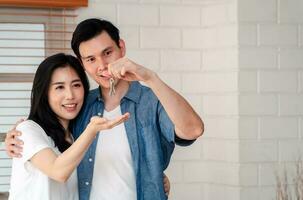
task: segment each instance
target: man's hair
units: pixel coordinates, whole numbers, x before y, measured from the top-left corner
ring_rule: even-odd
[[[103,32],[104,31],[106,31],[111,38],[117,45],[119,48],[119,42],[120,38],[119,33],[119,29],[110,22],[102,19],[94,18],[90,18],[92,19],[87,19],[79,23],[73,33],[71,44],[73,51],[77,57],[81,60],[81,56],[79,51],[79,47],[81,43],[89,40],[97,36]]]

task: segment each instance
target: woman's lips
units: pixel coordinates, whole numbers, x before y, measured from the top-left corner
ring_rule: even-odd
[[[72,103],[70,104],[66,104],[62,105],[67,111],[71,112],[76,110],[77,106],[77,104],[76,103]]]

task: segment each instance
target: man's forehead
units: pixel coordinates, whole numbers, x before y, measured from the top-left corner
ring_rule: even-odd
[[[95,37],[87,41],[82,42],[79,47],[79,49],[81,56],[88,56],[86,55],[81,55],[84,54],[90,53],[94,52],[98,52],[99,53],[109,48],[111,48],[115,46],[117,46],[115,42],[113,40],[107,33],[108,32],[103,32],[101,33]]]

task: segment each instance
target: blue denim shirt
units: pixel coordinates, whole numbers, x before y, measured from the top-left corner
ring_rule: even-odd
[[[175,146],[175,141],[174,126],[168,116],[158,99],[148,87],[143,86],[138,82],[132,82],[127,93],[120,103],[122,113],[130,112],[130,118],[124,123],[131,152],[136,179],[137,197],[138,200],[167,200],[164,190],[163,181],[163,171],[167,168],[173,151]],[[97,115],[102,116],[104,109],[104,103],[100,92],[100,88],[90,91],[83,108],[76,120],[73,129],[74,138],[77,138],[83,132],[91,117]],[[94,169],[94,161],[96,148],[98,139],[98,134],[78,167],[78,176],[79,196],[80,200],[89,200]],[[186,145],[192,143],[192,141],[186,141],[178,139],[179,144]]]

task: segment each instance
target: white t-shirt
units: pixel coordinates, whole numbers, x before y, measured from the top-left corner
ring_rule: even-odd
[[[53,140],[47,136],[45,132],[38,124],[31,120],[28,120],[21,123],[17,126],[17,130],[22,132],[20,139],[24,141],[23,151],[22,158],[13,158],[12,169],[11,184],[9,200],[78,200],[78,194],[77,175],[76,170],[74,171],[66,183],[61,183],[54,180],[50,178],[32,165],[29,161],[36,153],[46,148],[49,148],[59,155],[61,155],[57,147],[55,147]]]
[[[99,136],[95,157],[94,170],[91,193],[90,194],[90,200],[136,200],[136,184],[133,163],[125,128],[124,123],[123,123],[109,130],[100,131]],[[118,107],[108,113],[105,109],[104,112],[104,117],[108,119],[113,119],[121,115],[121,110],[119,105]]]

